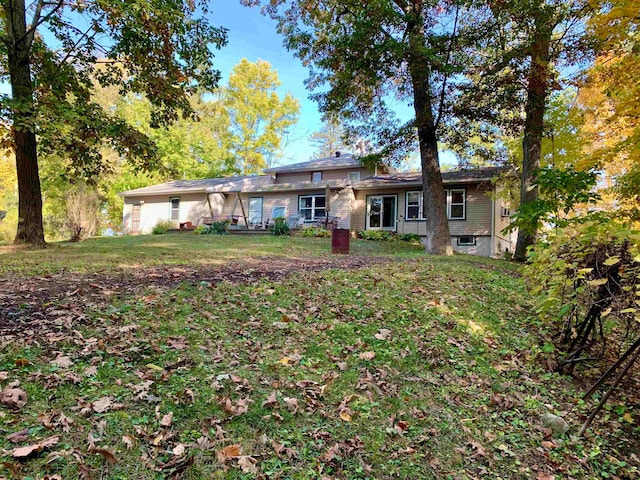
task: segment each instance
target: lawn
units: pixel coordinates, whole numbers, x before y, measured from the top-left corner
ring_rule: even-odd
[[[614,398],[585,440],[576,441],[546,429],[539,420],[545,411],[564,416],[574,429],[586,416],[588,406],[578,402],[580,391],[570,380],[545,371],[540,335],[545,326],[536,323],[517,267],[503,262],[466,256],[446,258],[424,256],[419,247],[398,243],[352,242],[352,256],[329,256],[329,239],[159,236],[94,240],[80,245],[61,245],[42,251],[4,249],[0,256],[3,283],[10,286],[19,279],[36,293],[55,283],[54,296],[32,295],[30,309],[16,309],[2,321],[0,372],[3,386],[23,390],[29,399],[0,406],[0,475],[9,478],[108,478],[112,479],[199,478],[363,479],[586,478],[638,478],[638,431],[635,415]],[[139,279],[151,276],[147,281],[131,282],[121,272],[131,268]],[[89,285],[97,280],[109,280],[109,291]],[[186,282],[173,276],[184,271]]]

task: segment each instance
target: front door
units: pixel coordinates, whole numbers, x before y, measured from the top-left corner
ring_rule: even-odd
[[[372,196],[368,197],[367,208],[367,229],[376,230],[396,230],[396,207],[397,199],[395,195],[382,195],[380,196]]]
[[[132,221],[131,230],[132,234],[138,234],[140,231],[141,208],[141,204],[134,204],[132,207]]]

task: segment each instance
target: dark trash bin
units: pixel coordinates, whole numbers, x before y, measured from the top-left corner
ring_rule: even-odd
[[[332,254],[349,254],[349,245],[350,233],[349,229],[341,229],[340,228],[331,230],[332,234],[331,239]]]

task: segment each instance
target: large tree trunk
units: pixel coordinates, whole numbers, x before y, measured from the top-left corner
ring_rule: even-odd
[[[42,200],[37,158],[33,96],[33,87],[30,66],[30,50],[33,36],[27,33],[25,4],[24,0],[14,0],[4,7],[6,16],[8,44],[8,62],[12,95],[12,129],[15,148],[19,201],[19,216],[17,233],[15,239],[15,244],[45,245],[42,216]]]
[[[432,107],[429,61],[425,54],[424,36],[420,31],[421,23],[417,22],[413,25],[409,25],[409,44],[410,54],[409,69],[411,77],[413,90],[414,106],[420,151],[423,187],[423,211],[426,218],[426,252],[432,254],[449,255],[453,253],[446,210],[446,196],[442,180],[439,162],[436,127]]]
[[[538,199],[538,189],[532,185],[534,171],[540,167],[541,151],[544,122],[544,118],[549,79],[549,53],[552,29],[549,25],[549,19],[544,17],[544,13],[540,13],[536,21],[536,29],[531,52],[531,63],[528,77],[527,94],[527,102],[525,108],[526,115],[523,142],[523,160],[521,176],[521,189],[520,202],[521,206],[534,201]],[[537,232],[519,229],[514,258],[519,261],[525,261],[527,256],[527,248],[535,243]]]

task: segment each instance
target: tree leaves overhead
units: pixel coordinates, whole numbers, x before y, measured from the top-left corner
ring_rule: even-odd
[[[69,157],[72,175],[92,179],[106,170],[100,151],[103,140],[112,145],[121,156],[137,160],[141,168],[149,168],[155,157],[154,148],[148,138],[116,118],[107,116],[93,103],[91,97],[96,79],[102,87],[118,84],[121,94],[138,93],[146,96],[153,107],[151,119],[153,125],[166,125],[179,117],[193,115],[188,97],[199,89],[209,91],[216,87],[220,73],[214,69],[211,47],[218,48],[226,44],[226,29],[210,26],[206,19],[207,2],[200,0],[169,1],[161,0],[92,0],[74,3],[38,1],[28,4],[23,0],[1,3],[0,34],[3,54],[0,59],[0,79],[11,82],[12,95],[2,97],[0,106],[5,123],[13,125],[11,136],[2,142],[15,150],[18,178],[20,220],[18,224],[17,243],[43,244],[42,207],[37,157],[37,144],[42,141],[42,153],[55,153]]]

